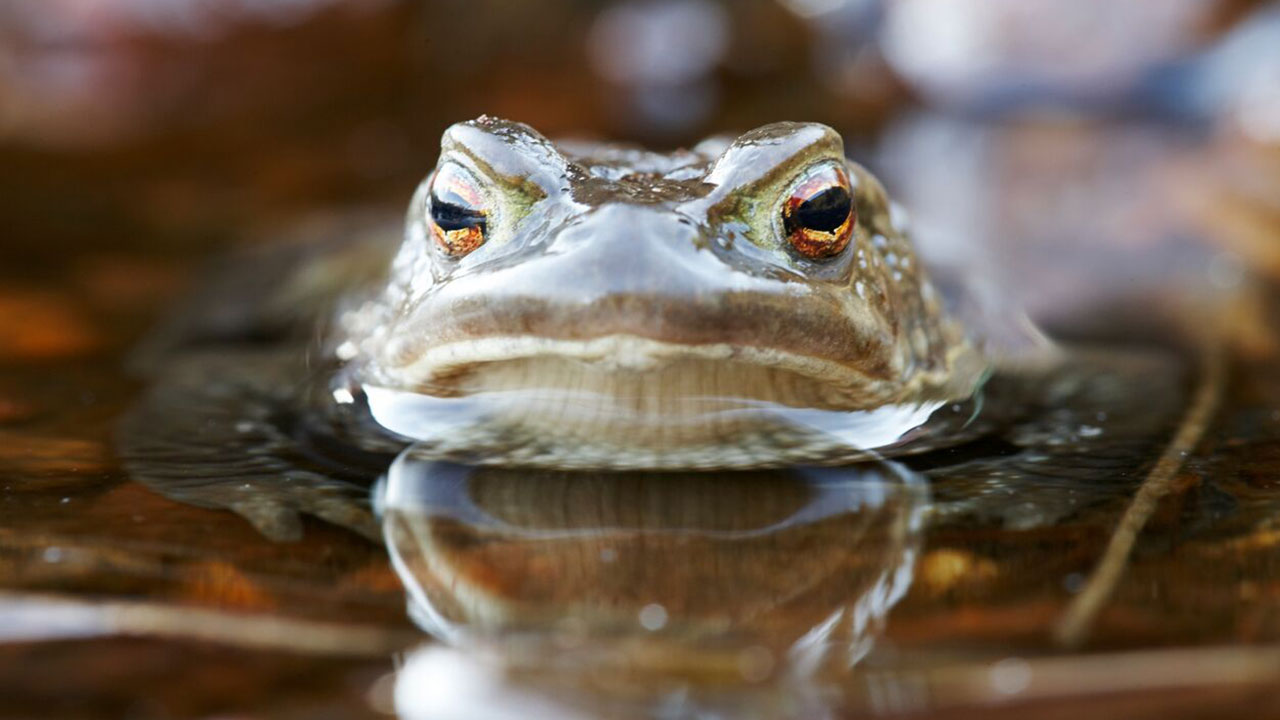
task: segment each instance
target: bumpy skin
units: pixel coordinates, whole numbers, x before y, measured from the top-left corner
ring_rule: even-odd
[[[484,117],[447,130],[438,167],[462,168],[486,197],[490,220],[485,244],[460,259],[449,256],[430,239],[430,176],[418,190],[408,213],[406,237],[385,292],[343,321],[350,336],[341,347],[359,384],[371,388],[443,397],[537,388],[553,374],[591,374],[598,395],[684,383],[700,392],[759,400],[758,384],[796,386],[764,398],[776,405],[860,412],[892,405],[916,406],[970,397],[987,367],[959,326],[948,319],[881,184],[864,169],[844,157],[841,138],[830,128],[812,123],[779,123],[756,129],[730,142],[713,138],[688,151],[659,154],[609,145],[552,143],[522,124]],[[726,423],[722,431],[657,437],[653,426],[691,420],[656,412],[620,437],[589,431],[562,434],[556,407],[522,413],[494,412],[445,438],[431,436],[441,455],[478,462],[548,467],[629,468],[743,467],[849,460],[850,451],[762,423]],[[826,165],[842,166],[850,176],[857,219],[853,239],[844,250],[829,258],[807,259],[788,245],[780,208],[807,171]],[[545,420],[509,419],[517,413]]]

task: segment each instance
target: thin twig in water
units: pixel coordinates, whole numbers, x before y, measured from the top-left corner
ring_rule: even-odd
[[[406,627],[335,622],[173,605],[160,602],[136,601],[102,601],[47,594],[34,594],[0,591],[0,643],[112,636],[134,636],[208,642],[253,649],[301,654],[380,658],[413,646],[422,640],[421,634]]]
[[[1113,592],[1122,575],[1137,538],[1162,499],[1172,490],[1174,479],[1189,455],[1196,448],[1217,410],[1225,386],[1226,364],[1224,343],[1219,337],[1204,340],[1202,377],[1191,403],[1175,435],[1137,492],[1119,522],[1097,566],[1056,627],[1055,638],[1059,644],[1069,647],[1079,646],[1086,638],[1094,619]]]

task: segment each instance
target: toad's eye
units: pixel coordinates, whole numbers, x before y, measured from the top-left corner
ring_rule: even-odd
[[[824,259],[840,253],[849,243],[856,221],[848,176],[843,168],[833,165],[824,165],[808,172],[794,188],[782,207],[783,229],[791,246],[802,256],[811,259]]]
[[[473,251],[485,242],[487,229],[488,210],[485,198],[469,175],[463,170],[454,165],[443,165],[436,173],[431,182],[430,193],[429,221],[432,236],[439,247],[447,254],[453,257],[461,257]]]

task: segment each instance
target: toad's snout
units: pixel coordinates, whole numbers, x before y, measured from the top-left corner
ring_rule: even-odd
[[[621,294],[642,294],[652,296],[713,293],[722,290],[745,289],[740,269],[731,267],[733,259],[715,251],[708,230],[678,213],[654,207],[619,203],[602,206],[576,218],[550,237],[543,256],[524,264],[522,273],[543,278],[547,292],[570,292],[581,301],[592,302]]]

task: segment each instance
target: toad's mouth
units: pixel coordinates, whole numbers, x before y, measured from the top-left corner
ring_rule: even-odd
[[[497,392],[545,393],[549,396],[592,395],[607,396],[640,414],[677,415],[676,406],[713,398],[774,403],[796,407],[852,410],[878,406],[891,400],[886,394],[901,390],[900,384],[869,375],[844,363],[765,346],[746,346],[721,343],[693,345],[673,343],[627,335],[614,335],[584,340],[565,340],[518,336],[489,337],[433,347],[397,370],[401,383],[429,396],[454,397]]]
[[[937,389],[874,378],[839,363],[767,347],[718,345],[680,345],[630,336],[610,336],[583,341],[494,336],[433,348],[397,370],[400,389],[369,383],[365,388],[374,417],[389,430],[436,445],[444,456],[458,457],[453,448],[464,452],[467,461],[566,467],[754,467],[817,459],[819,448],[869,449],[892,444],[944,402]]]

